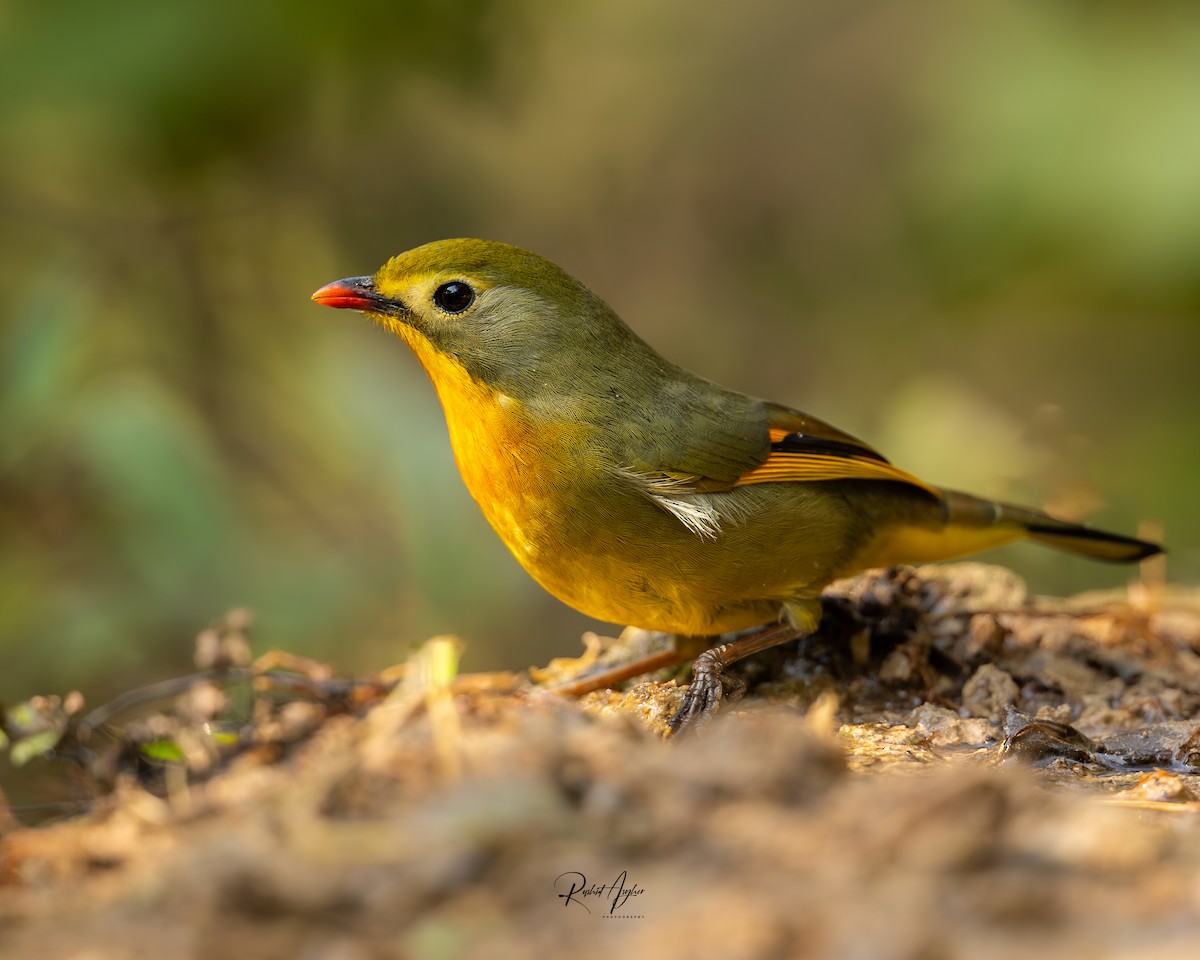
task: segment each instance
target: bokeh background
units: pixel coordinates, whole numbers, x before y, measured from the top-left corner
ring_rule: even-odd
[[[174,3],[9,0],[0,17],[0,700],[82,687],[93,704],[121,688],[189,670],[193,634],[233,605],[255,611],[255,643],[325,658],[347,672],[381,668],[433,633],[454,632],[467,641],[466,668],[516,667],[574,651],[588,621],[539,592],[491,534],[458,479],[434,394],[405,348],[359,316],[312,306],[307,295],[328,280],[371,272],[390,255],[435,238],[478,235],[534,248],[585,280],[667,357],[728,385],[806,409],[867,439],[928,480],[1049,507],[1121,531],[1161,522],[1175,582],[1200,579],[1200,441],[1200,12],[1193,2],[746,2],[482,0]],[[1121,585],[1132,573],[1021,546],[1003,554],[1041,592]]]

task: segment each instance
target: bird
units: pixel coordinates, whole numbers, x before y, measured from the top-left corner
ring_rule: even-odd
[[[702,651],[693,664],[692,681],[668,728],[673,732],[712,716],[722,703],[729,664],[785,640],[814,633],[821,618],[821,592],[833,581],[868,569],[950,559],[1025,538],[1094,559],[1128,564],[1162,552],[1160,545],[1054,518],[1041,511],[934,486],[895,466],[867,443],[809,414],[719,385],[664,359],[584,284],[547,259],[513,245],[477,239],[448,239],[423,245],[392,258],[374,274],[333,281],[311,295],[318,305],[360,311],[411,348],[438,393],[461,478],[491,526],[526,571],[553,596],[594,619],[672,634]]]

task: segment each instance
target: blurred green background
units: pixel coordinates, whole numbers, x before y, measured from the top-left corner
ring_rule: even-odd
[[[582,278],[669,358],[728,385],[806,409],[862,436],[928,480],[1037,504],[1129,533],[1146,519],[1164,524],[1173,581],[1200,578],[1200,441],[1200,11],[1193,2],[747,2],[731,6],[625,0],[424,0],[399,4],[265,0],[255,3],[9,2],[0,11],[0,700],[82,687],[92,703],[130,685],[188,670],[194,633],[234,604],[256,612],[255,643],[329,659],[348,672],[385,667],[432,633],[455,632],[468,643],[465,668],[518,667],[575,651],[588,621],[539,592],[492,535],[457,478],[434,393],[406,349],[360,317],[312,306],[307,295],[330,279],[373,272],[388,256],[432,239],[464,235],[506,240],[539,251]],[[1123,584],[1132,573],[1021,546],[1003,555],[1042,592]]]

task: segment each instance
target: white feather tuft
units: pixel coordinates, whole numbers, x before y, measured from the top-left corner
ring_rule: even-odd
[[[658,474],[645,473],[630,469],[621,469],[621,473],[636,482],[647,497],[658,506],[677,518],[686,528],[703,539],[716,540],[722,532],[722,517],[711,495],[694,491],[691,478]]]

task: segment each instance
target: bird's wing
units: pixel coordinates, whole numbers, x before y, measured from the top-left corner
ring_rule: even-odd
[[[888,462],[882,455],[860,440],[816,418],[783,406],[761,401],[739,394],[710,391],[703,394],[704,402],[690,407],[690,421],[657,448],[654,464],[639,463],[634,472],[656,478],[659,485],[672,484],[677,492],[714,492],[755,483],[852,479],[889,480],[910,484],[940,499],[940,492]]]
[[[770,451],[765,460],[742,473],[735,482],[735,486],[767,482],[816,481],[847,479],[891,480],[912,485],[940,499],[941,495],[936,489],[890,463],[874,449],[856,438],[814,417],[774,404],[764,404],[768,414]]]
[[[631,471],[698,492],[731,489],[742,475],[766,461],[770,453],[769,416],[764,404],[755,398],[722,388],[678,369],[672,377],[660,379],[640,414],[629,421],[631,443],[626,456],[619,458]]]

